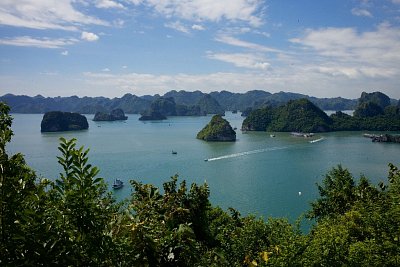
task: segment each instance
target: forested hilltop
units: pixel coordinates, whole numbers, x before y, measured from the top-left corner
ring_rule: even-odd
[[[379,92],[369,93],[363,92],[352,116],[339,111],[329,116],[323,111],[307,99],[291,100],[287,103],[278,107],[269,106],[251,111],[242,124],[242,130],[247,131],[305,132],[351,131],[365,130],[378,131],[400,131],[400,105],[392,105],[389,97]]]
[[[173,98],[176,105],[183,110],[178,110],[185,114],[202,113],[206,107],[210,107],[205,104],[210,103],[209,96],[219,104],[214,106],[220,106],[223,111],[228,110],[238,110],[243,111],[248,108],[254,109],[267,106],[278,106],[291,100],[304,98],[308,99],[323,110],[353,110],[357,104],[357,100],[339,98],[317,98],[295,93],[281,92],[272,94],[268,92],[257,90],[249,91],[245,93],[234,93],[226,91],[214,92],[208,94],[198,91],[190,92],[173,90],[163,95],[163,99]],[[6,94],[0,97],[0,101],[7,103],[11,108],[11,113],[42,113],[55,110],[69,112],[75,112],[85,114],[93,114],[97,112],[101,112],[106,113],[118,108],[129,114],[142,114],[149,110],[152,103],[161,97],[160,95],[153,95],[137,96],[130,94],[126,94],[120,98],[92,97],[79,97],[75,96],[67,97],[45,97],[38,95],[33,97],[21,95]],[[202,105],[203,101],[203,110],[197,110],[196,106]]]
[[[150,184],[144,184],[138,181],[131,181],[132,194],[125,202],[119,203],[114,200],[102,178],[98,177],[99,169],[89,164],[88,150],[76,147],[76,140],[60,139],[58,162],[62,170],[59,177],[40,178],[26,164],[22,154],[8,155],[6,146],[13,134],[11,129],[12,119],[8,114],[9,108],[0,102],[0,266],[7,266],[400,266],[400,171],[394,165],[389,164],[388,182],[374,186],[363,176],[357,180],[341,165],[330,170],[318,186],[319,196],[311,205],[306,217],[315,221],[309,233],[301,233],[298,223],[293,224],[284,218],[270,218],[266,220],[253,216],[241,216],[240,212],[231,207],[227,212],[209,202],[210,191],[207,185],[187,184],[176,176],[164,183],[162,190]]]

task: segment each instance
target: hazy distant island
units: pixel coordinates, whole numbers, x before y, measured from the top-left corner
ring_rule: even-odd
[[[167,99],[173,99],[176,105],[175,111],[178,116],[204,115],[204,113],[213,114],[223,114],[224,111],[231,110],[245,111],[247,109],[256,109],[268,106],[277,107],[288,102],[290,100],[305,98],[309,100],[321,109],[338,111],[349,110],[354,110],[358,101],[355,99],[347,99],[339,97],[333,98],[318,98],[301,94],[286,92],[271,93],[260,90],[254,90],[243,93],[233,93],[228,91],[212,92],[208,94],[200,91],[189,92],[184,90],[178,91],[173,90],[166,93],[162,96],[158,95],[150,95],[138,96],[131,94],[125,94],[124,96],[110,99],[105,97],[79,97],[75,96],[65,97],[46,97],[39,95],[32,97],[24,95],[19,95],[7,94],[0,97],[0,101],[7,103],[10,107],[12,113],[44,113],[48,111],[57,110],[69,112],[75,112],[83,114],[94,114],[98,112],[110,113],[113,109],[121,108],[126,114],[142,114],[151,108],[152,104],[160,98]],[[393,105],[398,101],[391,99]],[[166,117],[171,115],[164,114]]]
[[[206,141],[236,141],[236,133],[232,128],[228,121],[224,119],[221,115],[214,115],[209,123],[197,134],[197,138]]]
[[[168,118],[162,114],[161,113],[157,111],[151,110],[152,111],[147,111],[143,114],[142,115],[139,119],[139,120],[143,121],[160,120],[164,120]]]
[[[50,132],[69,131],[84,130],[89,128],[88,122],[85,116],[77,113],[66,112],[56,111],[52,111],[50,112],[46,112],[43,117],[41,124],[41,132]]]
[[[400,106],[391,104],[390,98],[381,92],[367,93],[363,92],[359,100],[353,116],[344,113],[339,111],[329,116],[323,111],[307,99],[291,100],[287,104],[276,107],[269,106],[251,111],[242,124],[242,130],[247,131],[264,131],[287,132],[295,131],[298,132],[317,132],[340,131],[358,131],[362,130],[379,131],[396,131],[400,130]]]
[[[127,120],[128,117],[126,116],[125,115],[123,110],[119,108],[111,111],[111,113],[100,112],[96,112],[94,117],[93,120],[94,121],[112,121],[123,120]]]
[[[166,118],[168,116],[204,116],[208,114],[219,114],[224,115],[225,111],[214,98],[207,94],[201,96],[196,105],[176,104],[174,97],[159,97],[152,102],[149,108],[142,113],[142,117],[138,120],[158,120]]]

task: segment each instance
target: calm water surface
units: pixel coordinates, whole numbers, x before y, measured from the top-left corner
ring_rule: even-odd
[[[28,163],[41,176],[55,180],[61,171],[56,158],[59,154],[57,147],[61,136],[67,138],[77,138],[79,146],[83,145],[90,150],[89,157],[92,164],[100,168],[100,174],[110,186],[116,177],[125,181],[126,186],[114,193],[120,199],[130,196],[131,188],[128,181],[133,179],[159,186],[171,176],[176,174],[189,182],[203,183],[205,181],[210,185],[212,203],[223,208],[234,207],[245,215],[251,213],[265,217],[270,216],[278,217],[286,216],[293,220],[309,209],[309,202],[317,196],[316,182],[320,182],[327,171],[340,163],[356,176],[364,174],[375,183],[386,180],[389,161],[399,166],[400,144],[373,143],[359,132],[330,133],[317,135],[313,139],[323,138],[321,142],[310,143],[310,139],[292,137],[287,133],[275,133],[276,138],[271,138],[269,133],[243,133],[239,130],[243,119],[239,114],[227,113],[226,117],[233,127],[237,127],[237,143],[208,143],[195,139],[196,134],[210,121],[211,117],[173,117],[161,122],[138,122],[139,115],[129,115],[127,122],[92,122],[93,115],[87,115],[90,130],[74,132],[50,133],[40,133],[41,114],[13,114],[14,119],[12,128],[15,134],[8,148],[9,153],[23,152]],[[177,155],[172,155],[171,150],[177,151]],[[212,159],[207,162],[203,159]]]

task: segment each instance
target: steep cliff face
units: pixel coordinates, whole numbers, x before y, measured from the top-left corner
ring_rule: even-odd
[[[46,112],[43,117],[41,124],[41,132],[51,132],[68,131],[83,130],[88,129],[89,126],[86,117],[80,114],[76,113],[56,111],[52,111],[50,112]]]
[[[219,115],[214,115],[209,123],[197,134],[197,138],[202,140],[209,141],[236,141],[236,133],[232,128],[229,123],[229,122],[224,119]]]

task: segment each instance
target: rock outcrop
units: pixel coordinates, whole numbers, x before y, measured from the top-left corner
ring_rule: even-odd
[[[128,117],[126,116],[125,115],[123,110],[121,109],[115,109],[110,112],[112,113],[96,112],[93,121],[110,121],[123,120],[127,120]]]
[[[400,143],[400,135],[396,135],[384,134],[380,135],[370,134],[364,134],[364,138],[365,137],[371,138],[372,142],[381,142],[396,143]]]
[[[209,123],[197,134],[197,138],[202,140],[209,141],[236,141],[236,133],[232,128],[227,120],[226,120],[220,115],[214,115]]]
[[[68,131],[83,130],[88,129],[89,126],[86,117],[78,113],[65,112],[57,111],[52,111],[50,112],[46,112],[43,117],[41,124],[41,132],[51,132]]]

